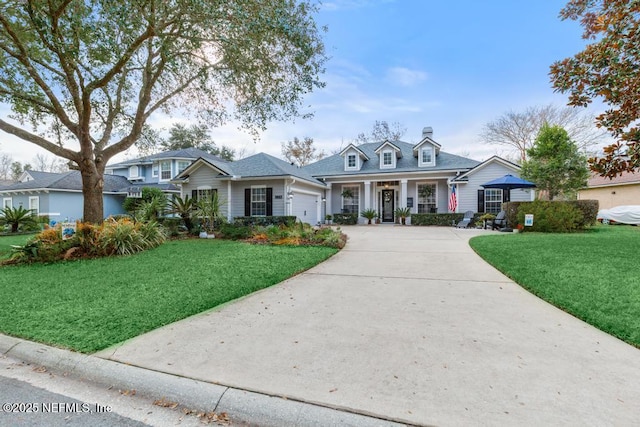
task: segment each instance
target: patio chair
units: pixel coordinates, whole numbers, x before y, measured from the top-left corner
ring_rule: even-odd
[[[474,213],[473,211],[466,211],[463,218],[456,226],[458,228],[467,228],[470,224],[473,219]]]
[[[501,210],[493,220],[491,225],[491,229],[493,230],[497,229],[506,228],[507,224],[506,216],[506,212]]]

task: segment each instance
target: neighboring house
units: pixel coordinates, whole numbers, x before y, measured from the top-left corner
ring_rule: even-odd
[[[229,220],[239,216],[294,215],[304,222],[315,224],[322,221],[325,214],[344,213],[359,213],[366,209],[375,209],[383,222],[395,222],[395,208],[408,206],[412,213],[449,212],[448,206],[452,188],[456,188],[457,202],[456,212],[499,212],[503,201],[509,201],[509,193],[498,189],[482,189],[482,184],[507,174],[519,175],[520,166],[496,156],[482,162],[443,152],[440,145],[434,140],[432,128],[425,128],[421,139],[416,145],[396,140],[348,146],[339,153],[301,168],[262,153],[234,162],[214,162],[201,157],[170,182],[181,186],[181,194],[201,198],[216,190],[224,203],[225,214]],[[512,190],[510,196],[513,201],[530,201],[533,195],[530,190]],[[347,189],[352,197],[343,197]]]
[[[482,184],[507,174],[519,176],[520,166],[496,156],[481,162],[441,151],[441,145],[434,140],[432,128],[426,127],[423,131],[422,138],[416,145],[400,141],[388,141],[358,145],[351,144],[339,153],[304,167],[305,171],[326,184],[324,212],[329,214],[354,212],[359,213],[366,209],[375,209],[383,222],[395,222],[395,208],[409,206],[411,213],[449,213],[449,201],[453,187],[456,188],[457,206],[455,212],[469,211],[499,213],[502,202],[509,200],[509,193],[498,189],[482,189]],[[510,196],[512,201],[525,201],[533,199],[531,190],[512,190]],[[354,197],[344,197],[346,189]]]
[[[304,222],[315,224],[321,221],[322,209],[322,200],[326,186],[303,169],[264,153],[260,153],[234,162],[217,162],[203,157],[197,160],[178,175],[172,182],[181,186],[183,196],[188,195],[198,200],[216,192],[223,203],[223,213],[229,220],[241,216],[273,216],[292,215]]]
[[[598,200],[600,209],[607,209],[618,206],[625,205],[640,205],[640,170],[639,173],[632,173],[626,172],[621,175],[611,179],[594,174],[590,177],[587,183],[587,187],[578,192],[578,199],[585,200],[591,199]]]
[[[5,187],[0,188],[0,197],[3,208],[21,206],[41,216],[48,216],[52,221],[74,220],[81,219],[83,215],[83,206],[84,200],[82,192],[82,179],[79,171],[73,171],[62,173],[52,173],[33,171],[25,171],[17,182]],[[124,213],[122,204],[127,194],[126,189],[131,185],[126,178],[118,176],[105,176],[104,193],[104,211],[106,216]]]
[[[145,186],[150,187],[157,187],[167,194],[179,194],[181,190],[169,181],[183,171],[192,163],[199,158],[205,159],[213,164],[223,164],[228,162],[205,151],[194,148],[184,149],[164,152],[129,160],[114,164],[108,165],[105,169],[105,175],[109,174],[122,176],[128,179],[131,183],[130,193],[137,193],[140,188]]]

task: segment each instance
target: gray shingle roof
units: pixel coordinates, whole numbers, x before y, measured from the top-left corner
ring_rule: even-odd
[[[365,161],[359,171],[345,171],[344,162],[344,158],[338,154],[333,155],[309,165],[302,167],[306,172],[317,177],[326,177],[342,175],[354,175],[378,173],[385,174],[403,172],[413,172],[420,171],[424,172],[448,170],[459,170],[470,169],[481,163],[475,160],[440,151],[436,158],[436,165],[429,167],[418,167],[418,160],[413,154],[413,149],[414,145],[401,141],[392,141],[392,143],[400,149],[402,153],[402,157],[397,159],[396,168],[392,169],[380,169],[379,157],[374,151],[382,144],[378,142],[374,143],[368,143],[357,146],[370,160]]]
[[[205,151],[194,148],[183,149],[163,152],[147,156],[145,156],[113,164],[107,165],[107,168],[111,169],[125,167],[142,164],[150,164],[157,160],[177,158],[196,160],[201,157],[214,164],[219,163],[224,164],[229,163],[221,158]]]
[[[50,173],[34,171],[28,171],[34,180],[14,184],[0,189],[0,191],[6,191],[29,190],[45,188],[55,190],[82,190],[82,179],[80,171],[73,171],[61,173]],[[114,175],[104,175],[104,192],[120,192],[122,188],[131,185],[125,177]]]
[[[230,163],[233,175],[244,177],[258,177],[281,176],[292,176],[318,184],[324,184],[311,175],[307,170],[300,168],[280,159],[264,153],[259,153],[252,156]]]

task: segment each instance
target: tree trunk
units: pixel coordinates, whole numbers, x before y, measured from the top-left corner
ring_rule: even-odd
[[[82,182],[84,201],[83,221],[98,224],[102,222],[104,218],[103,187],[104,187],[103,172],[99,171],[95,164],[91,164],[84,167],[81,167]]]

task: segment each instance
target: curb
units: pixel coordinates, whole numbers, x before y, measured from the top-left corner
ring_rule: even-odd
[[[165,399],[179,404],[192,410],[207,412],[214,411],[218,413],[226,412],[234,423],[243,423],[262,426],[304,426],[333,425],[361,427],[378,426],[399,426],[406,425],[395,422],[307,403],[224,386],[145,369],[134,366],[57,348],[0,334],[0,354],[31,364],[42,366],[59,373],[70,374],[79,379],[122,390],[136,390],[136,394],[152,399]]]

